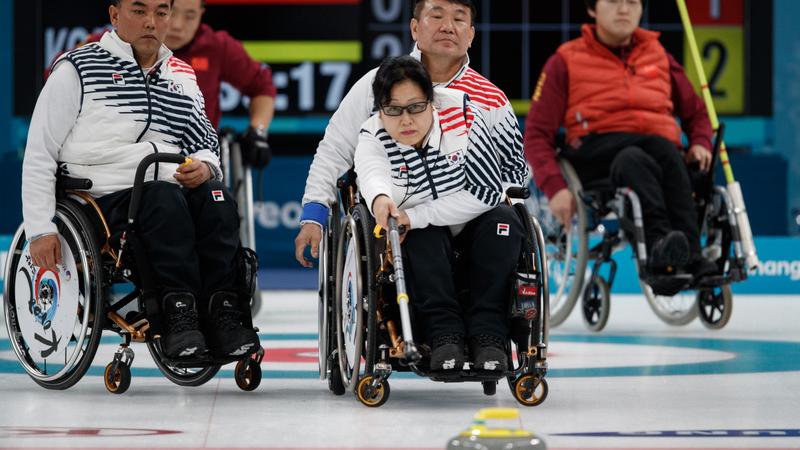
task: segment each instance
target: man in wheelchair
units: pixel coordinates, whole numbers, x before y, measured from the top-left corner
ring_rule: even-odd
[[[91,179],[91,193],[116,241],[128,223],[128,208],[136,169],[143,157],[153,153],[173,153],[192,157],[178,167],[162,163],[148,169],[137,218],[137,232],[160,295],[160,308],[166,322],[160,345],[168,358],[195,357],[207,352],[206,338],[215,355],[232,356],[247,354],[261,349],[256,331],[242,326],[236,260],[239,249],[237,207],[221,182],[217,136],[205,114],[202,96],[191,67],[174,57],[163,43],[168,29],[172,0],[114,0],[108,10],[115,29],[100,40],[64,55],[55,64],[37,102],[32,119],[24,160],[22,192],[25,235],[29,237],[33,264],[56,272],[61,261],[61,247],[54,219],[56,204],[56,172],[69,177]],[[206,336],[200,331],[200,321],[208,325]]]
[[[549,199],[550,210],[564,226],[569,226],[576,209],[576,201],[559,169],[557,157],[570,162],[585,187],[609,178],[613,187],[630,187],[641,201],[648,259],[647,270],[655,274],[686,271],[696,279],[716,272],[716,264],[701,255],[699,225],[687,165],[692,164],[707,173],[712,163],[711,143],[712,129],[703,103],[694,91],[682,68],[658,41],[658,34],[638,27],[646,0],[586,0],[588,14],[597,21],[595,25],[583,25],[581,37],[563,44],[547,62],[537,83],[525,129],[525,153],[534,170],[537,184]],[[567,141],[558,156],[554,147],[556,134],[563,125]],[[681,131],[674,117],[678,117],[690,143],[682,155]]]
[[[468,339],[473,366],[476,370],[506,372],[508,365],[505,350],[508,334],[508,312],[509,284],[516,267],[524,233],[520,218],[510,206],[499,204],[503,195],[500,171],[500,151],[492,146],[483,112],[475,107],[461,91],[433,87],[430,77],[421,63],[409,56],[387,59],[378,70],[373,83],[374,105],[379,112],[363,124],[354,156],[360,192],[379,225],[386,228],[389,216],[395,217],[406,230],[402,246],[405,271],[416,318],[422,322],[422,329],[432,347],[430,366],[431,371],[460,371],[465,364],[464,343]],[[455,253],[460,253],[464,259],[466,286],[470,296],[463,305],[458,298]]]

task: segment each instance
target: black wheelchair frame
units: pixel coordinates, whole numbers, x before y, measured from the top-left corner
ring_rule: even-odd
[[[558,305],[554,312],[553,327],[565,320],[579,296],[582,301],[581,308],[584,322],[591,331],[601,331],[607,323],[610,309],[610,290],[616,275],[617,264],[612,255],[629,241],[632,246],[641,287],[651,307],[659,318],[671,325],[686,325],[699,315],[703,324],[710,329],[718,329],[726,326],[732,311],[732,293],[729,284],[745,280],[747,276],[745,257],[741,246],[735,212],[729,195],[724,187],[714,185],[713,175],[724,128],[720,127],[715,143],[711,168],[706,174],[692,173],[693,191],[700,229],[705,238],[703,253],[716,262],[717,270],[715,274],[695,280],[691,274],[679,272],[665,274],[648,271],[642,211],[638,196],[629,188],[614,189],[606,179],[583,186],[571,166],[566,161],[560,160],[562,171],[578,204],[577,223],[571,232],[561,231],[559,236],[548,236],[551,247],[562,248],[570,233],[578,233],[577,248],[571,255],[576,261],[573,273],[572,285],[565,301],[557,299]],[[681,291],[698,290],[691,304],[678,300]],[[603,235],[599,242],[588,249],[588,234],[594,232]],[[604,277],[600,272],[604,265],[609,265],[608,275]],[[587,262],[592,262],[590,275],[584,275]],[[552,262],[555,255],[548,255]]]
[[[159,339],[163,327],[158,290],[137,234],[136,220],[146,169],[154,163],[184,163],[183,155],[158,153],[146,156],[137,168],[129,207],[127,227],[121,235],[119,248],[115,250],[110,244],[111,233],[94,199],[85,191],[91,188],[91,180],[59,176],[57,184],[56,220],[62,240],[69,247],[68,252],[76,258],[73,268],[79,280],[79,294],[76,323],[65,347],[65,363],[53,373],[47,369],[48,360],[42,352],[43,364],[23,336],[22,326],[16,312],[18,299],[15,293],[17,274],[27,272],[14,270],[20,265],[26,243],[23,227],[18,228],[7,259],[4,290],[6,325],[16,355],[25,370],[38,385],[49,389],[67,389],[79,381],[88,370],[99,346],[102,331],[109,330],[121,336],[123,340],[104,372],[104,383],[110,393],[121,394],[128,389],[132,378],[130,368],[134,358],[131,342],[144,342],[159,370],[173,383],[183,386],[199,386],[212,379],[224,364],[236,362],[235,379],[238,387],[247,391],[253,390],[260,384],[263,349],[246,356],[221,358],[206,354],[188,358],[170,359],[163,354]],[[242,246],[240,253],[243,283],[252,296],[257,259],[254,252]],[[111,292],[114,284],[133,284],[132,291],[115,301]],[[96,227],[86,209],[94,210],[103,236],[98,240],[94,231]],[[243,326],[253,327],[249,306],[243,308]],[[73,276],[67,268],[69,261],[65,261],[65,278]],[[128,307],[136,300],[139,307]],[[122,309],[130,309],[123,317]],[[32,289],[30,301],[35,301]]]
[[[333,205],[320,250],[319,357],[321,379],[327,379],[329,388],[337,396],[351,389],[362,404],[372,407],[380,406],[388,400],[390,391],[388,379],[393,371],[408,372],[440,382],[481,382],[485,395],[494,395],[498,380],[506,378],[515,398],[524,406],[536,406],[544,401],[549,390],[546,379],[549,320],[547,278],[543,236],[536,221],[521,204],[514,205],[527,229],[525,246],[530,250],[521,255],[521,266],[527,273],[527,283],[535,289],[535,303],[527,318],[511,318],[512,339],[516,345],[517,364],[504,373],[486,373],[470,369],[450,373],[432,372],[427,369],[428,347],[414,343],[405,287],[396,229],[387,230],[379,237],[375,235],[375,222],[366,206],[360,200],[355,184],[355,173],[351,171],[338,181],[340,199],[346,212],[342,220],[338,204]],[[355,283],[345,279],[347,253],[352,251],[359,260],[354,266],[357,273]],[[355,327],[355,339],[349,347],[344,340],[353,333],[346,332],[346,327]],[[508,360],[512,362],[512,344],[508,342],[506,347]],[[529,194],[526,187],[510,193],[521,196]],[[345,301],[344,291],[350,289]]]

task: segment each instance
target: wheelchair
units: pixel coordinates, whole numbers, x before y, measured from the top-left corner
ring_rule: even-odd
[[[252,170],[245,164],[237,138],[237,134],[232,129],[222,129],[220,133],[220,160],[226,185],[236,200],[238,205],[240,221],[240,240],[243,247],[256,249],[254,210],[254,194]],[[254,316],[258,313],[262,305],[262,294],[257,277],[251,303],[251,311]]]
[[[531,184],[533,194],[527,203],[534,215],[540,218],[545,235],[551,287],[551,326],[558,326],[566,320],[580,297],[582,317],[588,329],[599,333],[607,324],[610,310],[610,291],[616,274],[617,264],[612,255],[631,243],[641,290],[655,315],[669,325],[682,326],[699,317],[703,325],[710,329],[722,329],[731,317],[733,296],[730,284],[747,278],[746,262],[731,196],[725,187],[713,184],[713,172],[722,136],[721,130],[715,142],[711,168],[707,174],[690,171],[694,200],[701,232],[702,254],[716,263],[718,271],[697,281],[687,273],[658,274],[648,271],[642,212],[638,196],[629,188],[614,188],[609,179],[599,180],[583,186],[571,164],[560,158],[559,163],[569,189],[577,203],[577,210],[570,227],[565,229],[548,210],[546,196]]]
[[[199,386],[213,378],[222,365],[236,361],[235,380],[238,387],[246,391],[254,390],[260,384],[263,349],[247,356],[219,358],[206,354],[171,360],[161,350],[160,335],[164,325],[160,311],[158,293],[136,232],[135,222],[146,168],[155,162],[183,164],[185,157],[177,154],[151,154],[144,158],[137,169],[128,215],[128,228],[122,235],[119,248],[113,248],[109,242],[111,234],[97,204],[86,191],[91,188],[91,180],[59,176],[56,189],[57,197],[55,218],[62,250],[62,265],[56,273],[33,266],[23,226],[19,227],[13,239],[5,267],[4,307],[6,328],[15,354],[23,368],[36,383],[47,389],[63,390],[72,386],[83,377],[91,365],[105,329],[116,333],[123,339],[111,362],[106,365],[103,376],[105,387],[110,393],[121,394],[129,388],[134,355],[130,342],[144,342],[161,374],[179,386]],[[245,286],[240,295],[253,292],[258,259],[253,251],[242,247],[239,254],[240,282]],[[253,327],[248,307],[242,310],[244,326]],[[120,288],[129,292],[120,298],[115,292]]]
[[[409,372],[441,382],[481,382],[485,395],[494,395],[499,380],[505,377],[516,400],[524,406],[535,406],[543,403],[548,394],[547,373],[547,345],[549,340],[548,277],[543,235],[536,219],[529,214],[521,202],[513,205],[526,227],[526,237],[517,269],[517,279],[509,281],[509,291],[514,298],[510,306],[511,340],[506,346],[507,358],[513,363],[505,374],[488,374],[469,368],[449,374],[428,371],[429,346],[415,342],[408,296],[405,289],[398,229],[392,218],[390,229],[379,233],[372,215],[360,199],[355,184],[355,175],[352,170],[338,181],[342,210],[338,204],[333,204],[320,249],[319,292],[319,379],[327,380],[329,391],[341,396],[350,389],[364,406],[379,407],[388,400],[390,393],[389,377],[394,371]],[[528,188],[511,188],[508,197],[528,195]]]

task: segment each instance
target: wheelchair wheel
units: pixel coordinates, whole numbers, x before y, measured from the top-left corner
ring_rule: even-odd
[[[106,388],[110,393],[117,394],[121,394],[127,391],[130,386],[132,377],[130,369],[126,364],[118,364],[115,371],[114,366],[114,362],[107,364],[107,365],[104,371],[104,383]]]
[[[571,227],[566,230],[550,212],[546,195],[531,184],[530,188],[533,194],[526,203],[530,212],[539,219],[546,242],[546,253],[550,290],[550,326],[557,326],[565,321],[571,312],[583,290],[588,259],[588,236],[587,232],[588,220],[587,211],[582,206],[579,200],[582,189],[580,181],[574,170],[568,163],[561,161],[560,164],[569,188],[578,203],[575,218]]]
[[[99,251],[92,232],[93,228],[80,206],[70,200],[57,202],[54,221],[59,231],[63,265],[57,273],[38,268],[30,262],[29,246],[22,226],[16,231],[5,265],[4,307],[6,327],[13,350],[23,368],[36,383],[48,389],[67,389],[79,381],[91,365],[100,341],[104,316],[102,269]]]
[[[583,320],[588,329],[595,332],[599,332],[606,326],[610,312],[610,289],[608,283],[601,276],[596,276],[585,287],[582,299],[582,304]]]
[[[376,304],[375,268],[370,235],[372,228],[371,214],[364,205],[357,205],[346,218],[340,231],[337,247],[335,306],[335,319],[337,352],[342,384],[346,389],[355,389],[361,373],[361,359],[365,360],[364,371],[367,375],[371,373],[375,358],[374,353],[376,334],[374,309]]]
[[[387,379],[382,380],[375,389],[371,385],[373,381],[373,377],[370,375],[366,375],[359,380],[355,392],[357,399],[366,406],[371,407],[380,407],[388,401],[390,394],[390,386]]]
[[[482,382],[483,393],[488,396],[492,396],[496,394],[497,385],[497,381],[486,381]]]
[[[148,341],[147,346],[153,360],[160,371],[167,379],[177,385],[182,386],[190,387],[203,385],[213,378],[220,369],[219,365],[207,367],[189,368],[174,367],[167,364],[163,361],[163,353],[159,343],[152,341]]]
[[[318,359],[320,379],[328,381],[328,388],[335,395],[342,395],[347,391],[343,384],[336,351],[337,340],[336,335],[334,303],[336,288],[336,280],[335,275],[337,242],[340,226],[340,219],[338,205],[334,204],[331,208],[332,213],[327,228],[323,233],[319,251],[321,255],[319,271],[318,334]]]
[[[525,406],[536,406],[544,402],[547,397],[549,390],[546,379],[534,375],[528,374],[520,377],[515,380],[512,385],[512,392],[516,400],[521,404]]]
[[[247,358],[237,362],[234,374],[236,384],[242,391],[253,391],[259,386],[262,379],[262,370],[260,364],[251,358]]]
[[[666,323],[673,326],[685,326],[697,317],[698,313],[695,299],[691,292],[683,291],[673,296],[656,295],[648,284],[640,280],[640,285],[650,307],[659,318]]]
[[[733,296],[732,291],[729,285],[724,285],[698,291],[696,300],[699,315],[701,322],[706,328],[713,329],[720,329],[724,327],[730,319],[732,312],[732,300]]]

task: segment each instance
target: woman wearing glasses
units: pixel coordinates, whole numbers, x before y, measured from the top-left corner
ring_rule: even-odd
[[[363,124],[355,154],[355,165],[361,193],[379,225],[386,227],[390,214],[409,230],[404,236],[403,251],[407,279],[416,315],[431,346],[431,370],[461,370],[465,362],[464,343],[469,340],[471,362],[476,370],[503,371],[507,368],[504,346],[508,336],[507,303],[510,277],[516,266],[524,229],[512,208],[500,203],[502,195],[499,154],[495,148],[481,110],[473,106],[464,92],[443,88],[433,88],[430,77],[420,62],[407,56],[384,60],[372,85],[377,113]],[[462,305],[455,294],[462,289],[469,291],[469,299]],[[454,252],[459,252],[459,268],[455,267]]]

